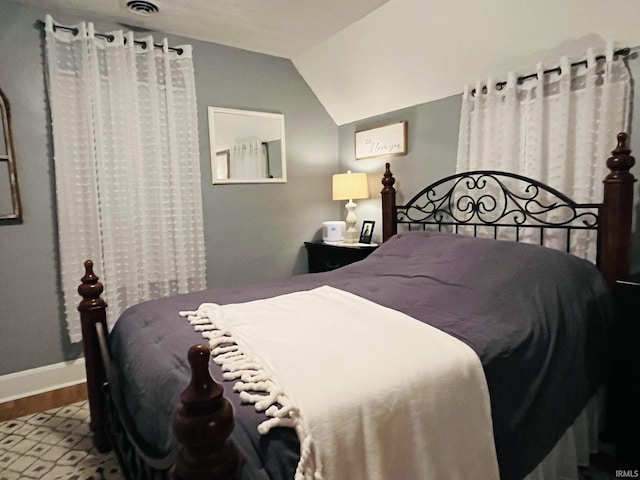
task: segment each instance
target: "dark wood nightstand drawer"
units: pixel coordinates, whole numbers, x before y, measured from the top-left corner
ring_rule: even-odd
[[[351,246],[333,245],[320,242],[305,242],[308,254],[308,262],[309,272],[313,273],[329,271],[355,262],[364,259],[378,247],[374,245],[368,246]]]

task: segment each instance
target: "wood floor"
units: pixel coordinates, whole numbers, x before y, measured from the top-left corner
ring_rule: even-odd
[[[45,411],[50,409],[67,405],[87,399],[86,382],[80,384],[51,391],[40,394],[18,399],[0,404],[0,422],[31,414]]]

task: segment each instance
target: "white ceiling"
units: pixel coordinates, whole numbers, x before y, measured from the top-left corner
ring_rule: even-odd
[[[593,47],[597,55],[603,53],[606,42],[611,41],[615,48],[640,46],[640,0],[482,0],[390,0],[369,15],[294,58],[293,63],[339,126],[384,113],[462,93],[466,84],[489,78],[503,81],[510,70],[520,75],[533,73],[539,61],[545,69],[558,67],[561,55],[567,55],[571,61],[584,60],[587,47]]]
[[[125,7],[127,0],[15,0],[50,10],[70,11],[77,15],[98,16],[109,20],[291,59],[297,69],[336,123],[341,125],[388,112],[461,93],[467,83],[491,76],[503,80],[509,70],[523,75],[533,72],[538,61],[545,67],[557,67],[560,55],[568,55],[571,60],[584,58],[587,47],[592,46],[601,54],[606,41],[613,41],[616,47],[640,47],[640,0],[483,0],[293,0],[153,0],[160,9],[159,15],[146,17],[129,12]]]
[[[21,2],[46,8],[70,11],[77,15],[88,14],[125,24],[189,37],[281,57],[290,58],[310,48],[361,18],[389,0],[170,0],[145,0],[157,6],[159,11],[153,15],[145,15],[127,8],[128,0],[17,0]]]

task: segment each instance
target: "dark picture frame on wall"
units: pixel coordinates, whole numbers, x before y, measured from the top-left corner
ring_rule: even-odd
[[[373,232],[375,224],[375,221],[363,221],[362,227],[359,240],[359,243],[370,244],[371,242]]]

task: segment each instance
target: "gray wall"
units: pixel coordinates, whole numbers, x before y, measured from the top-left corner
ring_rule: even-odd
[[[193,45],[197,90],[208,282],[212,286],[241,284],[306,272],[306,260],[303,242],[316,236],[321,222],[334,214],[337,206],[331,201],[330,180],[337,167],[338,130],[335,124],[288,60],[168,35],[171,46],[186,43]],[[0,0],[0,85],[11,103],[19,179],[24,209],[24,224],[0,225],[0,375],[77,358],[81,353],[81,347],[68,343],[59,294],[51,141],[44,80],[42,31],[35,24],[49,12],[61,23],[75,24],[79,18],[4,0]],[[285,113],[289,183],[272,185],[211,185],[207,106],[215,106]],[[122,27],[95,21],[98,32]],[[83,275],[79,264],[78,279]],[[165,35],[155,34],[156,41]]]
[[[429,183],[454,172],[455,168],[461,101],[462,96],[459,95],[411,107],[348,124],[339,127],[340,170],[345,171],[350,169],[355,172],[367,172],[371,199],[358,201],[357,216],[359,221],[372,220],[376,222],[374,229],[373,241],[379,243],[382,231],[380,202],[381,180],[385,167],[385,163],[389,162],[396,181],[395,187],[398,193],[398,203],[411,199],[404,196],[411,196]],[[406,120],[408,128],[408,152],[406,156],[388,157],[355,160],[355,151],[354,136],[355,132],[396,122]],[[345,218],[346,210],[342,207],[341,218]]]
[[[460,114],[461,94],[444,99],[415,106],[344,125],[339,127],[339,154],[341,171],[351,170],[368,173],[372,199],[358,201],[358,220],[376,220],[374,241],[379,241],[381,233],[381,217],[379,205],[382,175],[385,163],[389,162],[397,182],[395,186],[398,191],[398,203],[408,200],[423,187],[438,179],[455,172]],[[404,156],[375,159],[355,160],[354,132],[395,122],[402,120],[408,120],[408,154]],[[630,137],[629,145],[637,158],[636,165],[631,172],[640,180],[640,88],[634,88],[632,95],[632,108],[629,131]],[[631,272],[640,272],[640,182],[636,182]],[[628,58],[628,62],[632,79],[640,79],[640,47],[635,47]],[[611,138],[611,149],[615,148],[615,138]],[[340,212],[340,218],[344,218],[345,212]]]
[[[331,202],[331,174],[349,169],[368,173],[372,199],[358,201],[358,218],[377,221],[373,240],[379,239],[381,228],[379,202],[380,181],[385,162],[389,160],[398,179],[399,201],[405,201],[423,185],[454,171],[461,97],[455,96],[344,125],[338,129],[288,60],[168,35],[171,44],[189,43],[193,45],[197,88],[208,280],[209,286],[243,284],[306,271],[306,256],[301,243],[319,235],[319,227],[324,220],[344,218],[343,202]],[[0,86],[11,101],[18,168],[25,220],[22,225],[0,225],[0,375],[72,359],[81,355],[81,347],[68,343],[59,296],[51,148],[43,68],[42,32],[34,23],[51,12],[59,22],[75,23],[79,18],[26,6],[7,0],[0,0]],[[289,183],[282,185],[211,185],[207,115],[207,105],[285,113]],[[354,131],[400,120],[408,120],[409,152],[406,156],[355,161],[354,156]],[[640,229],[636,221],[634,228],[634,270],[640,270]],[[639,93],[635,92],[631,131],[640,128]],[[634,58],[629,61],[634,78],[640,77],[640,60]],[[640,134],[632,135],[631,147],[640,158]],[[121,27],[96,21],[97,29],[103,31]],[[640,165],[633,172],[640,178]],[[636,218],[640,218],[640,205],[636,210]]]

